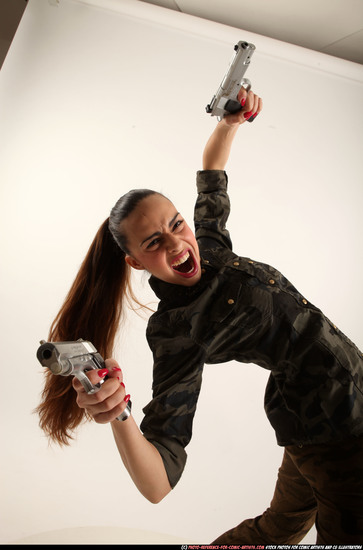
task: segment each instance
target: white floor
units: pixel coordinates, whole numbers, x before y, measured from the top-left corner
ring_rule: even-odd
[[[119,527],[99,527],[82,527],[62,529],[53,531],[39,533],[13,541],[7,544],[186,544],[189,542],[166,534]]]

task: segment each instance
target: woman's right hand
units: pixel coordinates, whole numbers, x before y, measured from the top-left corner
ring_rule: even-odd
[[[75,376],[72,381],[72,385],[77,393],[76,401],[79,407],[85,409],[94,419],[98,423],[102,424],[110,422],[116,419],[125,409],[130,398],[130,395],[126,395],[126,392],[121,369],[115,359],[107,359],[105,362],[105,368],[98,370],[94,369],[86,373],[92,383],[96,384],[107,375],[108,379],[103,383],[100,390],[93,394],[87,394],[80,381]]]
[[[113,359],[106,359],[105,364],[105,369],[93,370],[86,372],[90,380],[94,385],[107,375],[108,379],[104,381],[99,391],[93,394],[88,395],[79,381],[75,376],[72,381],[73,386],[77,393],[76,401],[79,407],[86,410],[94,419],[98,423],[102,424],[112,422],[112,429],[117,447],[124,464],[135,484],[143,495],[151,502],[157,503],[170,492],[171,488],[162,458],[156,447],[143,436],[131,414],[124,422],[113,422],[125,409],[130,396],[126,394],[121,370],[117,362]]]

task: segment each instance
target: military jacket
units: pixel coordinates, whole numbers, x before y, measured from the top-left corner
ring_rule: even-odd
[[[275,431],[278,444],[283,446],[321,443],[363,434],[363,357],[357,347],[343,334],[278,271],[271,266],[234,254],[226,223],[230,210],[227,188],[227,174],[222,171],[213,170],[197,172],[198,195],[195,208],[195,229],[201,257],[202,277],[196,285],[189,287],[170,284],[151,277],[150,285],[160,300],[157,311],[150,318],[147,329],[147,339],[154,356],[153,383],[153,399],[143,410],[145,414],[141,427],[145,437],[154,444],[162,456],[171,486],[175,486],[181,475],[186,461],[185,449],[192,436],[192,424],[200,391],[204,364],[222,363],[233,360],[245,363],[253,363],[269,370],[270,374],[265,393],[265,412]]]

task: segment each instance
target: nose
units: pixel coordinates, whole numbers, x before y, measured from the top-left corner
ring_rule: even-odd
[[[170,253],[176,253],[181,252],[182,248],[180,241],[178,237],[172,234],[168,234],[167,240],[166,243],[166,248],[169,254]]]

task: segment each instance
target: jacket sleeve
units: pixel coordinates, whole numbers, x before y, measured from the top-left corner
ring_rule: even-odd
[[[232,249],[232,244],[228,230],[226,228],[226,224],[230,211],[230,203],[227,191],[228,178],[226,172],[219,170],[205,170],[197,172],[197,187],[198,195],[194,213],[195,233],[200,249],[222,247]]]
[[[148,341],[154,356],[153,387],[153,397],[151,401],[143,410],[145,416],[140,427],[144,435],[158,450],[163,460],[172,489],[176,484],[181,476],[185,466],[187,455],[184,449],[190,441],[192,436],[192,425],[201,386],[204,361],[204,350],[197,344],[192,341],[189,334],[184,336],[177,330],[170,335],[170,326],[159,326],[155,331],[155,323],[151,328],[149,323],[147,334]]]

